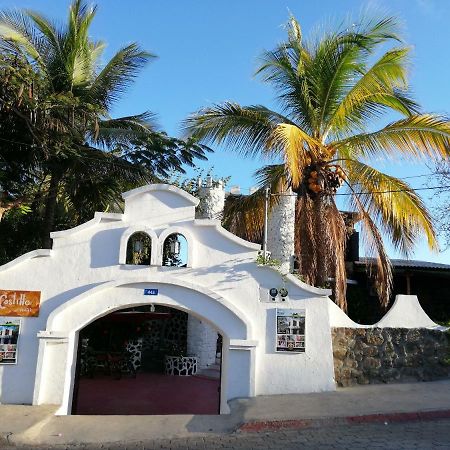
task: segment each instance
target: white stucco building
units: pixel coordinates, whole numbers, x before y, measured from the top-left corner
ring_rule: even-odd
[[[123,214],[97,213],[91,221],[72,229],[53,233],[53,250],[36,250],[0,267],[0,289],[41,292],[39,317],[22,317],[17,365],[0,365],[0,403],[51,404],[60,405],[59,414],[70,414],[73,391],[79,330],[97,319],[119,309],[151,304],[168,306],[185,311],[223,336],[220,412],[228,413],[228,399],[261,395],[315,392],[335,389],[331,332],[332,321],[345,321],[327,296],[331,292],[306,285],[292,275],[282,276],[274,269],[259,266],[255,263],[260,247],[236,237],[222,228],[218,220],[195,219],[195,208],[199,201],[188,193],[170,185],[149,185],[122,194],[126,204]],[[276,351],[276,307],[305,311],[305,351],[301,353]],[[163,241],[173,233],[181,233],[188,240],[187,267],[162,267]],[[148,233],[152,244],[150,265],[126,265],[126,250],[129,237],[137,231]],[[268,290],[286,288],[289,295],[272,299]],[[144,289],[157,289],[157,295],[144,296]]]

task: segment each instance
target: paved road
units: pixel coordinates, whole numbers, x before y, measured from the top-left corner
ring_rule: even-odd
[[[252,433],[242,433],[212,437],[168,440],[142,443],[87,446],[53,446],[52,449],[89,450],[106,449],[113,450],[125,449],[129,450],[160,449],[198,449],[211,450],[218,449],[222,450],[229,449],[276,449],[291,450],[312,449],[316,450],[327,449],[349,449],[353,450],[364,449],[400,449],[450,449],[450,419],[418,422],[360,424],[345,426],[335,426],[298,430]],[[25,448],[30,449],[30,447],[9,447],[12,449]],[[31,447],[37,450],[39,447]]]

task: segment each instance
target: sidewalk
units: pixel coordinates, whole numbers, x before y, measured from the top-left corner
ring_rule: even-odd
[[[416,420],[431,419],[435,417],[450,417],[450,380],[432,382],[361,386],[339,389],[335,392],[270,396],[262,396],[250,399],[238,399],[230,402],[231,414],[222,416],[186,415],[158,416],[54,416],[54,407],[43,406],[37,407],[0,405],[0,447],[7,442],[18,445],[44,445],[90,443],[104,443],[202,436],[215,434],[295,427],[323,426],[330,423],[337,424],[360,423],[381,420]]]

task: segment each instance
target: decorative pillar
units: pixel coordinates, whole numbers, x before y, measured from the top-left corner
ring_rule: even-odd
[[[224,182],[220,179],[215,181],[211,176],[208,176],[204,183],[200,177],[197,181],[198,189],[198,197],[200,201],[196,211],[196,218],[201,219],[208,219],[221,220],[222,213],[224,208],[225,200]]]
[[[269,212],[268,225],[268,230],[267,249],[271,254],[271,258],[279,260],[282,263],[280,269],[282,273],[291,273],[293,268],[294,245],[295,233],[295,197],[291,191],[286,191],[277,197],[277,203],[274,204]]]

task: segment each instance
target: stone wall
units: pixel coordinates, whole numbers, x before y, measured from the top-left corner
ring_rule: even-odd
[[[218,334],[216,330],[208,324],[189,314],[188,320],[187,333],[187,349],[188,355],[196,356],[198,359],[198,365],[201,370],[215,363],[216,359],[216,355]]]
[[[443,332],[429,329],[381,328],[333,328],[332,332],[335,373],[335,379],[338,386],[348,386],[356,384],[384,383],[406,381],[428,381],[436,379],[450,377],[450,334]]]

